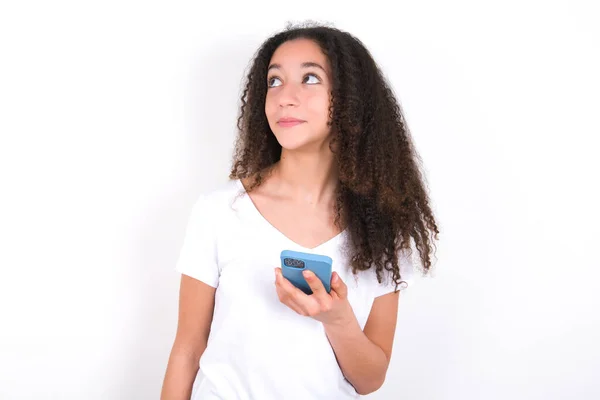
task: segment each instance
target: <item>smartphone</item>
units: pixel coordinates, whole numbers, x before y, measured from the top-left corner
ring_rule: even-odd
[[[332,266],[333,262],[330,257],[323,255],[287,250],[283,250],[280,255],[281,261],[282,275],[291,282],[294,286],[298,288],[309,295],[313,292],[302,274],[304,270],[310,270],[320,279],[328,294],[331,289],[330,285],[332,273]]]

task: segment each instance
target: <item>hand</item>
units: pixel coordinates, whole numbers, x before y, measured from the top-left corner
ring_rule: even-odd
[[[329,294],[320,280],[315,274],[308,270],[304,271],[304,276],[313,293],[309,296],[296,287],[282,275],[281,268],[275,268],[276,279],[275,283],[278,296],[280,301],[299,314],[305,316],[309,316],[325,324],[343,324],[355,317],[347,297],[347,287],[337,273],[333,271],[331,282],[331,290]]]

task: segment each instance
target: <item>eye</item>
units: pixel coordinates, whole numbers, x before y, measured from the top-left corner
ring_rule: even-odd
[[[277,81],[281,82],[280,81],[279,78],[275,77],[272,77],[268,79],[268,87],[275,87],[280,85],[282,83],[277,84],[277,85],[273,83]]]
[[[315,74],[310,73],[312,74],[307,74],[305,77],[305,81],[308,80],[310,80],[311,77],[314,78],[312,82],[305,82],[311,84],[315,84],[320,83],[320,78]]]

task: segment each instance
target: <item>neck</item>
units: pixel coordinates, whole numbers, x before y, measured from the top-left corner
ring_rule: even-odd
[[[281,158],[275,169],[275,174],[281,190],[286,194],[304,202],[316,205],[334,201],[336,188],[338,183],[338,179],[336,161],[333,154],[327,147],[326,151],[316,153],[290,152],[282,149]]]

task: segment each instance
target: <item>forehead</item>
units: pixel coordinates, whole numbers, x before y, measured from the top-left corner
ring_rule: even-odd
[[[326,69],[328,69],[328,61],[318,44],[311,40],[307,39],[295,39],[283,43],[277,48],[272,57],[269,64],[277,64],[281,65],[283,69],[290,68],[300,67],[302,63],[309,62],[315,62],[321,65]]]

